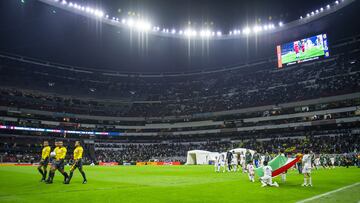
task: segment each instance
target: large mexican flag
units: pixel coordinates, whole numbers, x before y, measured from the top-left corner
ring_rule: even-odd
[[[284,172],[293,166],[299,161],[300,157],[292,158],[288,158],[283,155],[278,155],[267,164],[272,167],[273,171],[272,172],[272,177],[274,177]],[[264,175],[263,171],[263,167],[260,167],[255,169],[256,174],[260,177],[261,177]]]

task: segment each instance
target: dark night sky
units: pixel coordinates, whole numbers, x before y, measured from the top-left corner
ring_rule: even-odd
[[[0,4],[0,52],[12,53],[65,64],[102,69],[110,69],[129,72],[181,72],[239,64],[259,58],[273,56],[276,44],[290,41],[302,37],[323,32],[329,34],[330,43],[344,37],[359,33],[359,22],[353,19],[359,19],[359,1],[350,6],[326,18],[296,29],[270,35],[263,35],[257,38],[207,42],[199,41],[190,43],[186,40],[180,39],[171,39],[153,36],[149,36],[146,41],[139,39],[137,34],[130,35],[128,30],[101,24],[93,20],[51,7],[35,0],[25,0],[24,5],[18,0],[2,0]],[[288,22],[296,19],[310,11],[332,2],[321,0],[317,1],[261,0],[244,1],[238,0],[144,0],[106,0],[100,1],[84,0],[76,2],[91,5],[96,5],[102,8],[113,16],[126,17],[129,11],[138,13],[144,16],[149,16],[154,24],[170,27],[183,28],[189,20],[199,28],[206,22],[214,22],[213,29],[227,31],[235,27],[242,28],[248,23],[252,24],[258,19],[266,23],[271,15],[274,24],[280,21]]]

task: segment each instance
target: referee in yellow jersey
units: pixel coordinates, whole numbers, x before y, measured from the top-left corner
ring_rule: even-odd
[[[40,173],[42,176],[41,182],[44,182],[46,179],[47,171],[47,167],[49,162],[50,156],[51,148],[48,141],[44,141],[43,146],[41,157],[41,159],[38,168],[37,168]]]
[[[64,171],[65,159],[67,151],[67,150],[63,145],[63,141],[57,141],[55,142],[56,148],[54,149],[55,155],[55,156],[53,160],[48,179],[46,182],[48,184],[52,184],[56,169],[57,170],[64,176],[64,183],[67,183],[68,179],[69,178],[67,173]]]
[[[84,152],[82,145],[81,147],[80,141],[76,141],[75,144],[75,148],[73,153],[73,157],[74,161],[73,165],[71,166],[69,179],[68,178],[67,184],[69,184],[73,175],[74,170],[75,170],[77,167],[83,178],[83,184],[86,184],[87,182],[86,176],[84,171],[83,170],[83,162],[82,164],[83,150]]]

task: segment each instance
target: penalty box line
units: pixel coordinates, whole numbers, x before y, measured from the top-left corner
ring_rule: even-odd
[[[313,200],[318,199],[325,196],[341,191],[352,187],[356,186],[360,184],[360,182],[356,182],[358,183],[354,183],[354,184],[342,187],[335,190],[330,191],[319,195],[314,196],[310,198],[299,201],[296,203],[303,203]]]

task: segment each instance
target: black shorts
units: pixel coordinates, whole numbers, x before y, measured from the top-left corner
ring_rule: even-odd
[[[59,170],[63,170],[64,168],[64,164],[65,166],[64,160],[55,160],[55,158],[52,162],[52,166]]]
[[[71,167],[71,170],[75,170],[77,168],[81,170],[82,170],[82,168],[83,164],[82,159],[78,159],[77,161],[76,159]]]
[[[39,164],[41,166],[47,166],[49,163],[49,157],[48,157],[44,159],[41,159],[41,160]]]

